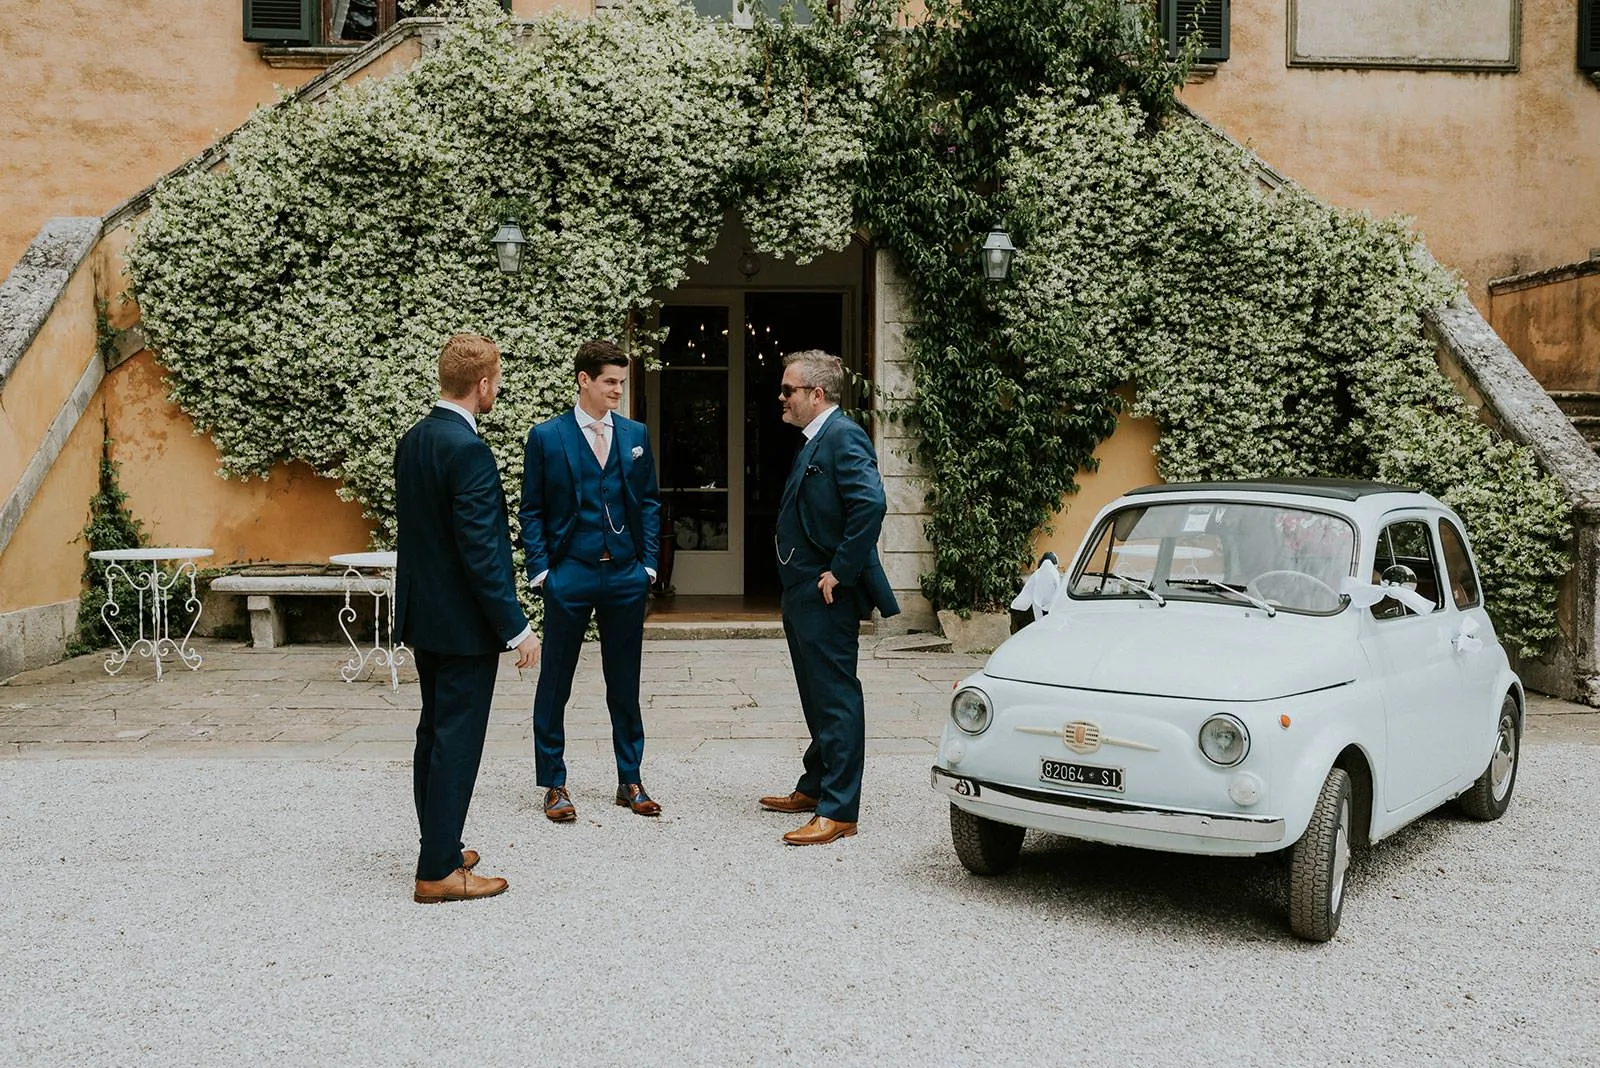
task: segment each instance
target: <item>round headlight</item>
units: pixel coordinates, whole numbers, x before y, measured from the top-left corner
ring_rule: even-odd
[[[965,688],[957,692],[952,699],[951,712],[952,719],[960,729],[970,734],[980,734],[989,726],[992,716],[992,711],[988,698],[982,691],[972,688]]]
[[[1218,715],[1210,718],[1202,725],[1198,738],[1199,747],[1207,759],[1224,767],[1236,765],[1248,754],[1250,743],[1248,731],[1238,719],[1228,715]]]

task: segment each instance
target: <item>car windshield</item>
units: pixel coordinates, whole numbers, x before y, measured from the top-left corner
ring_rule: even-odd
[[[1353,573],[1356,537],[1350,521],[1332,514],[1267,504],[1230,502],[1181,502],[1129,507],[1115,512],[1103,522],[1075,569],[1065,591],[1075,599],[1116,598],[1204,600],[1320,614],[1340,611],[1344,602],[1338,590],[1343,579]]]

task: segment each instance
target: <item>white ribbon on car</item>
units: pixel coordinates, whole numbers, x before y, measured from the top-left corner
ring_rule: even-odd
[[[1059,571],[1054,561],[1047,557],[1026,581],[1016,598],[1011,602],[1010,607],[1018,611],[1032,610],[1036,621],[1048,613],[1058,592],[1061,580]]]

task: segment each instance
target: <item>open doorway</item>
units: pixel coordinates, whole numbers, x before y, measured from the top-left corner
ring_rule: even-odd
[[[850,296],[846,291],[708,291],[681,294],[661,307],[659,324],[668,329],[659,369],[646,377],[644,414],[659,463],[662,497],[676,542],[671,582],[683,607],[699,611],[769,609],[774,619],[781,590],[772,544],[778,509],[792,462],[803,440],[800,430],[782,423],[777,398],[784,354],[813,347],[839,354],[853,367]]]
[[[778,394],[782,376],[782,358],[790,352],[816,348],[838,355],[844,355],[845,293],[751,293],[745,297],[745,500],[744,590],[747,596],[776,596],[782,593],[773,545],[778,510],[786,481],[803,439],[799,429],[781,422]]]

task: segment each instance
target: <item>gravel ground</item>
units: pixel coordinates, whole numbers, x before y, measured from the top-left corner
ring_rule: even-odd
[[[512,889],[496,900],[424,908],[409,901],[415,835],[407,764],[391,762],[81,760],[0,764],[0,844],[16,866],[0,919],[0,1065],[419,1064],[439,1058],[490,1063],[667,1064],[1596,1064],[1600,1059],[1600,830],[1593,813],[1600,747],[1550,742],[1529,748],[1513,810],[1490,826],[1435,813],[1356,861],[1340,937],[1320,947],[1287,936],[1283,862],[1166,856],[1030,835],[1021,871],[994,881],[967,876],[949,851],[944,806],[927,788],[925,757],[871,758],[862,835],[825,848],[785,849],[776,838],[799,821],[755,809],[756,794],[790,787],[795,762],[760,755],[652,762],[647,781],[668,814],[650,822],[612,807],[604,768],[574,766],[578,823],[558,828],[543,821],[525,761],[487,762],[467,831],[487,873],[508,876]]]

